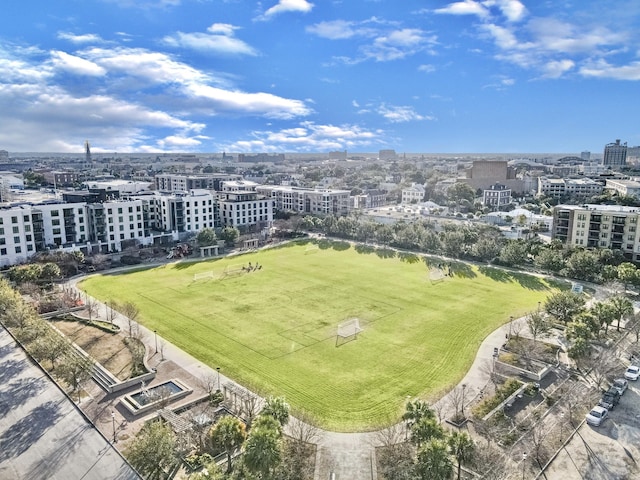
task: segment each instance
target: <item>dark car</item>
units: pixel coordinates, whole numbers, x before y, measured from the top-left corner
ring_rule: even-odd
[[[602,398],[598,404],[598,405],[603,407],[609,410],[613,410],[615,406],[619,403],[620,398],[620,394],[616,388],[612,387],[604,393]]]

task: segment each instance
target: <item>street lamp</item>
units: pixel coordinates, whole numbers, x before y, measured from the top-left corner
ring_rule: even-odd
[[[157,330],[154,330],[155,346],[155,352],[157,355],[158,351],[157,334]]]
[[[111,414],[112,419],[113,435],[113,443],[117,443],[116,430],[115,418],[115,414],[113,411]]]
[[[525,478],[525,464],[527,457],[527,453],[525,452],[523,452],[522,457],[522,467],[523,465],[522,472],[522,480],[526,479]]]
[[[217,390],[219,393],[220,389],[220,367],[216,367],[217,373]]]

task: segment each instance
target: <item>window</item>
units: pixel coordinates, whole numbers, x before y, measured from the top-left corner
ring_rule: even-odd
[[[59,216],[59,212],[58,210],[55,210],[51,211],[51,216],[53,217],[57,217]]]
[[[53,219],[52,221],[52,225],[55,226],[59,226],[60,224],[60,220],[58,219]]]
[[[31,240],[32,242],[32,236],[30,235],[26,235],[26,241],[30,242]]]
[[[112,241],[115,240],[115,235],[111,234],[110,236],[110,240]]]
[[[20,246],[16,246],[15,249],[15,253],[17,254],[21,253],[21,248]]]
[[[30,232],[31,230],[31,226],[29,225],[25,225],[24,229],[26,233],[27,232]]]
[[[112,232],[114,231],[114,227],[113,226],[109,226],[109,231]]]
[[[82,224],[79,228],[79,229],[80,232],[84,232],[85,230],[85,228]]]
[[[5,231],[4,233],[4,228],[2,227],[0,227],[0,235],[4,235]]]
[[[7,254],[7,249],[5,248],[0,248],[0,254],[5,255]]]
[[[27,245],[27,251],[33,251],[33,246],[31,245]]]
[[[118,208],[118,214],[122,214],[123,213],[123,209],[121,208],[122,207]]]
[[[120,240],[124,240],[125,236],[124,234],[120,234]]]
[[[19,233],[19,227],[13,227],[12,232],[13,230],[14,235],[15,234]]]
[[[59,228],[53,228],[52,233],[55,235],[59,235],[61,233],[61,229]]]
[[[29,216],[26,215],[24,216],[23,217],[24,222],[29,222]]]
[[[5,245],[6,241],[4,237],[0,237],[0,245]]]
[[[133,207],[129,206],[131,207],[128,207],[128,212],[131,213],[133,212]]]

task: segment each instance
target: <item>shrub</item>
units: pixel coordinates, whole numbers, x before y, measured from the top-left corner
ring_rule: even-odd
[[[513,378],[510,378],[502,385],[496,389],[496,392],[493,396],[483,399],[472,411],[475,416],[481,418],[490,412],[515,392],[522,385],[519,381]]]

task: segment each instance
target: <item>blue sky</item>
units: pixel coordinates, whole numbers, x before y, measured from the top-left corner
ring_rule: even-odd
[[[83,152],[83,142],[88,139],[94,152],[325,152],[344,149],[353,153],[390,148],[400,152],[602,152],[604,144],[618,139],[640,146],[640,3],[636,0],[465,0],[457,2],[422,0],[114,0],[13,0],[3,2],[0,35],[0,148],[14,152]]]

